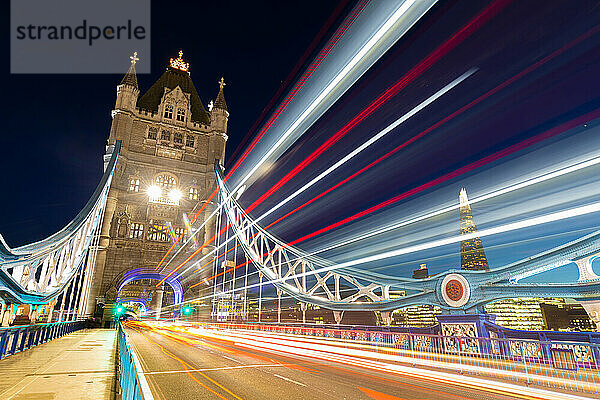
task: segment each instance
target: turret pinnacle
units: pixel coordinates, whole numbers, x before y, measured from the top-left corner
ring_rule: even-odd
[[[138,58],[137,57],[137,52],[134,52],[133,56],[130,56],[131,62],[131,64],[127,72],[123,78],[121,82],[121,85],[128,85],[132,86],[137,89],[138,89],[138,85],[135,67],[136,62],[140,59]]]
[[[215,108],[221,109],[227,111],[227,105],[225,101],[223,91],[223,87],[226,85],[224,81],[224,78],[222,77],[219,82],[220,87],[219,92],[213,106]]]

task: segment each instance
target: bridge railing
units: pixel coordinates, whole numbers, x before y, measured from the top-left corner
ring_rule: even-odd
[[[305,327],[301,325],[245,324],[186,323],[192,326],[199,326],[210,329],[244,330],[262,332],[270,341],[285,337],[301,341],[310,349],[312,344],[321,343],[326,339],[327,345],[350,351],[361,356],[402,365],[417,366],[428,369],[456,372],[464,375],[483,376],[516,383],[600,395],[600,344],[579,342],[530,340],[506,338],[460,336],[447,336],[428,334],[389,332],[361,329]]]
[[[81,329],[85,326],[85,322],[81,321],[73,322],[61,322],[10,327],[6,328],[0,328],[0,359],[4,358],[34,347],[38,345],[60,337],[77,330]]]
[[[127,335],[120,322],[117,327],[118,331],[119,374],[119,379],[121,391],[121,400],[154,400],[142,371],[139,361],[128,342]]]

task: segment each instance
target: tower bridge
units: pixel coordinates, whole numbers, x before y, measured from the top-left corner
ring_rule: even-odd
[[[453,216],[457,235],[431,235],[432,241],[382,249],[369,245],[368,254],[338,262],[303,249],[299,243],[447,182],[555,136],[591,128],[600,129],[598,99],[586,101],[553,119],[536,122],[544,131],[455,170],[290,243],[275,235],[270,227],[297,210],[317,200],[544,65],[558,76],[557,68],[568,70],[595,49],[585,41],[600,32],[596,23],[581,33],[577,25],[563,46],[494,75],[494,86],[480,78],[498,59],[479,54],[461,67],[436,66],[445,72],[431,80],[425,73],[464,41],[469,47],[472,34],[483,28],[513,2],[509,0],[492,0],[375,98],[246,208],[242,201],[268,163],[278,160],[375,64],[384,71],[396,56],[381,59],[405,33],[429,29],[429,22],[416,24],[427,13],[436,21],[457,4],[437,5],[435,0],[359,1],[291,90],[245,152],[227,172],[224,167],[230,113],[225,97],[225,78],[216,76],[213,99],[202,98],[192,79],[193,68],[180,50],[156,81],[145,89],[138,84],[136,52],[118,85],[100,182],[85,206],[63,229],[37,242],[11,249],[0,235],[0,384],[0,398],[113,398],[118,385],[120,399],[186,398],[255,399],[271,398],[478,399],[482,393],[492,399],[597,399],[600,391],[600,229],[568,240],[517,260],[494,262],[486,237],[600,212],[600,202],[557,210],[564,203],[552,203],[547,214],[511,222],[500,219],[502,226],[478,226],[465,187],[451,206],[417,218],[419,223],[446,213]],[[485,304],[522,297],[571,299],[582,305],[597,331],[524,331],[499,326],[485,310]],[[265,218],[341,166],[350,168],[351,159],[400,126],[419,130],[392,149],[270,225],[263,226]],[[374,111],[403,90],[402,106],[378,111],[395,120],[380,130],[352,137],[352,150],[285,199],[279,189],[366,119],[376,119]],[[410,277],[378,272],[374,263],[449,245],[460,252],[455,266],[430,276],[426,263]],[[435,325],[417,328],[392,325],[393,311],[413,306],[441,309]],[[564,175],[543,165],[535,178],[527,177],[494,193],[499,196]],[[378,323],[347,325],[349,312],[362,312]],[[548,274],[577,266],[578,279],[548,278]],[[307,323],[306,312],[333,315],[334,322]],[[556,56],[577,50],[577,59],[549,68]],[[282,300],[294,303],[295,321],[282,319]],[[589,159],[568,158],[588,167],[600,165],[599,155],[586,153]],[[251,213],[268,198],[278,205],[259,216]],[[463,85],[469,97],[462,107],[454,100]],[[268,132],[263,149],[245,158]],[[54,396],[49,382],[60,382],[61,396]],[[429,126],[429,115],[446,114],[450,114]],[[422,44],[410,37],[407,54]],[[516,130],[510,140],[535,133]],[[496,108],[513,98],[506,96],[493,104]],[[380,77],[360,81],[375,86]],[[581,170],[572,163],[564,174]],[[525,84],[512,90],[530,92]],[[436,111],[431,106],[446,100]],[[268,131],[274,122],[279,132]]]

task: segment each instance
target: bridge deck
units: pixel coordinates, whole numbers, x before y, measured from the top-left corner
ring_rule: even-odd
[[[116,330],[103,329],[87,330],[78,331],[0,361],[0,399],[23,400],[36,399],[40,400],[61,399],[113,399],[118,385],[115,378]]]

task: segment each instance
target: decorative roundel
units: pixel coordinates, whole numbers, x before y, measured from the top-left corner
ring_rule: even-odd
[[[468,281],[462,275],[453,273],[448,275],[443,279],[441,287],[441,293],[444,300],[449,306],[456,307],[460,307],[464,305],[468,302],[470,295],[470,289]]]

